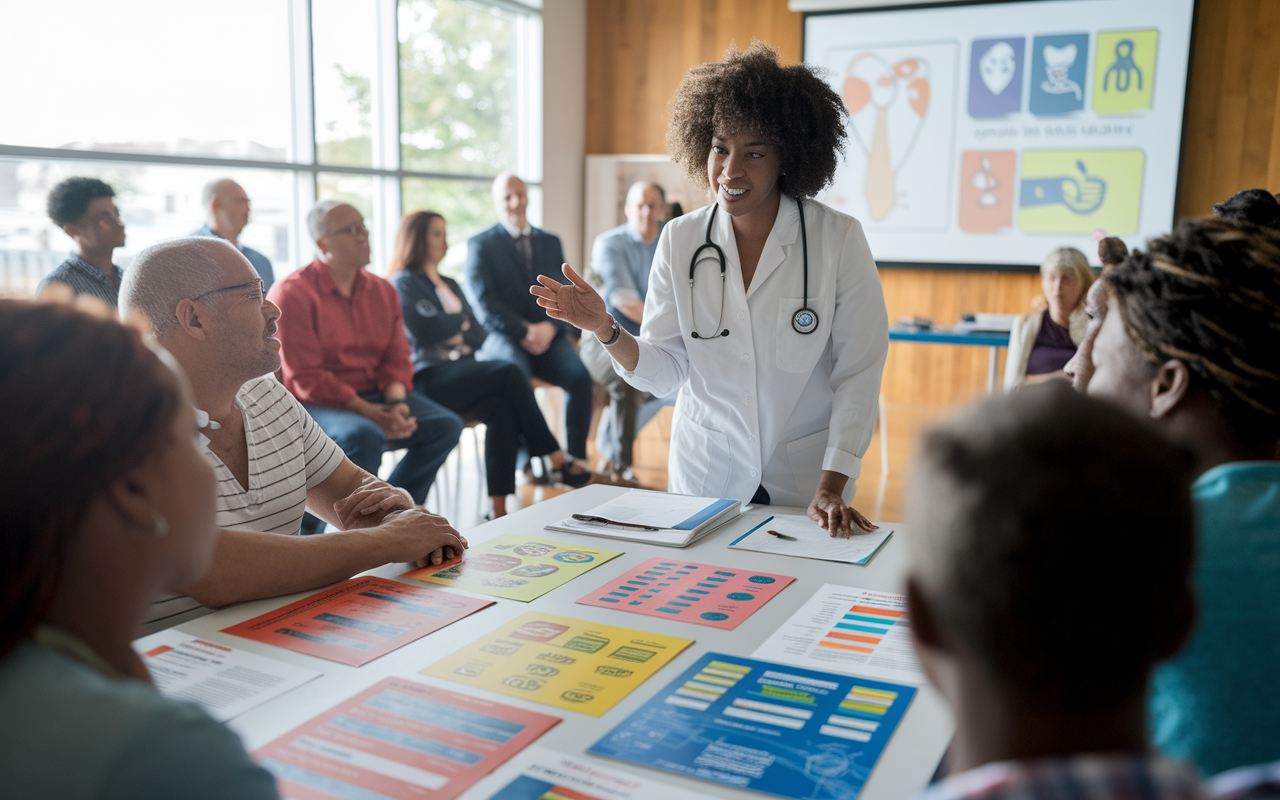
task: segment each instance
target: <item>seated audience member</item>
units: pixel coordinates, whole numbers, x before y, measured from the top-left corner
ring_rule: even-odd
[[[242,253],[254,268],[263,282],[265,289],[269,290],[275,281],[271,261],[263,254],[238,242],[239,236],[248,223],[250,211],[250,201],[244,189],[232,179],[222,179],[209,182],[203,188],[202,199],[207,215],[207,223],[192,235],[221,238],[228,241]]]
[[[69,288],[74,295],[84,294],[98,298],[112,307],[116,306],[123,273],[112,261],[113,249],[124,246],[126,239],[125,228],[113,199],[115,192],[109,185],[95,178],[71,177],[56,185],[49,194],[47,208],[49,218],[76,242],[77,250],[41,281],[37,288],[37,297],[50,297]]]
[[[215,478],[195,442],[196,429],[191,396],[182,379],[132,331],[112,319],[97,319],[67,307],[0,301],[0,416],[6,421],[5,456],[0,461],[0,582],[0,764],[4,797],[28,800],[76,798],[277,798],[273,777],[250,760],[237,736],[193,703],[169,700],[155,690],[145,665],[131,647],[154,594],[182,589],[203,575],[215,545],[214,516]]]
[[[439,563],[460,553],[465,543],[444,519],[426,513],[402,492],[380,481],[346,457],[272,374],[281,366],[275,335],[280,310],[264,298],[261,282],[250,262],[228,242],[194,237],[167,241],[145,249],[133,260],[120,296],[124,315],[143,315],[159,342],[177,359],[194,387],[201,448],[217,473],[217,541],[209,570],[200,580],[179,588],[188,596],[166,596],[154,603],[147,621],[152,628],[170,627],[224,605],[318,588],[386,563],[408,562]],[[296,537],[305,507],[343,532],[322,536]]]
[[[599,276],[607,311],[632,335],[639,336],[650,272],[664,221],[665,201],[661,188],[652,182],[637,182],[630,187],[624,205],[625,223],[597,236],[593,244],[592,268]],[[635,482],[632,470],[634,441],[637,434],[663,405],[674,405],[676,394],[660,399],[632,387],[614,370],[612,358],[592,333],[582,336],[580,355],[595,381],[605,386],[611,402],[598,423],[596,442],[597,451],[605,462],[603,470],[611,480]]]
[[[318,252],[316,260],[274,284],[268,298],[282,311],[278,324],[283,383],[356,466],[376,476],[384,451],[407,448],[407,452],[387,480],[408,490],[416,503],[423,503],[437,472],[459,440],[462,424],[455,414],[412,390],[413,364],[403,326],[399,297],[387,280],[365,271],[370,257],[369,235],[360,212],[347,203],[326,199],[312,206],[306,222]]]
[[[559,237],[531,226],[526,219],[527,193],[523,180],[506,172],[494,179],[493,198],[500,222],[470,239],[464,277],[479,320],[489,334],[476,356],[481,361],[505,360],[514,363],[527,378],[536,377],[566,390],[566,451],[575,459],[586,459],[586,442],[592,416],[593,383],[569,336],[574,327],[550,318],[527,290],[537,275],[560,276],[564,258]]]
[[[1280,686],[1273,677],[1280,655],[1280,463],[1276,459],[1280,425],[1280,231],[1208,218],[1183,222],[1170,235],[1150,241],[1147,252],[1136,251],[1107,277],[1112,299],[1092,351],[1094,370],[1087,392],[1117,400],[1157,424],[1196,453],[1198,477],[1192,491],[1198,519],[1197,589],[1202,603],[1199,623],[1185,651],[1156,672],[1149,706],[1153,742],[1169,757],[1194,761],[1208,776],[1239,766],[1280,759]],[[1106,465],[1106,475],[1122,477],[1127,491],[1132,473]]]
[[[442,216],[432,211],[416,211],[405,215],[399,227],[389,277],[399,294],[407,336],[413,353],[415,390],[457,414],[470,416],[486,425],[485,458],[487,481],[495,518],[506,515],[506,496],[514,493],[517,453],[522,438],[532,456],[547,456],[554,481],[577,487],[584,485],[594,476],[579,462],[566,457],[546,423],[526,377],[514,364],[506,361],[477,362],[473,354],[483,343],[486,334],[476,321],[458,283],[440,274],[437,267],[447,252],[446,223]]]
[[[1063,368],[1065,376],[1070,380],[1077,391],[1085,392],[1093,372],[1092,351],[1093,343],[1104,319],[1110,296],[1105,277],[1128,256],[1128,248],[1120,238],[1106,237],[1099,241],[1098,251],[1103,273],[1090,286],[1086,295],[1084,310],[1088,317],[1086,332],[1078,345],[1075,353]]]
[[[1054,378],[1065,378],[1064,368],[1086,333],[1088,317],[1084,309],[1086,294],[1095,277],[1084,254],[1074,248],[1064,247],[1052,251],[1041,265],[1042,297],[1036,299],[1031,310],[1016,319],[1010,334],[1004,381],[1004,390],[1009,391],[1025,383]]]
[[[1275,196],[1263,189],[1249,189],[1237,193],[1223,202],[1216,204],[1213,209],[1214,216],[1236,223],[1248,223],[1280,230],[1280,203]]]
[[[1151,755],[1146,748],[1144,702],[1153,666],[1175,652],[1188,635],[1196,615],[1191,576],[1194,548],[1190,454],[1123,409],[1082,396],[1063,384],[1052,382],[972,406],[924,435],[908,491],[909,563],[906,590],[914,645],[928,680],[947,698],[957,724],[947,757],[948,777],[920,795],[929,800],[1078,800],[1192,800],[1203,797],[1195,770]],[[1082,554],[1080,535],[1085,529],[1101,549],[1091,557]]]

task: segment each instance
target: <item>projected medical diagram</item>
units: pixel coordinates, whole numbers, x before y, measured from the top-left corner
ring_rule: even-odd
[[[850,145],[833,185],[818,199],[860,219],[879,261],[1036,264],[1051,248],[1068,244],[1090,251],[1089,241],[1117,235],[1137,244],[1170,228],[1176,184],[1190,29],[1191,0],[1060,0],[918,11],[871,12],[807,18],[806,61],[823,67],[845,106]]]

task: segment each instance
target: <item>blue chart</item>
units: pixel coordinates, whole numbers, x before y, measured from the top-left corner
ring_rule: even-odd
[[[857,796],[915,694],[915,688],[714,653],[709,653],[588,750],[592,753],[782,797],[851,800]]]

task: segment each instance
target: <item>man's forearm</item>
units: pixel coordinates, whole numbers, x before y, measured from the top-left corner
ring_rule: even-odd
[[[188,594],[205,606],[217,608],[230,604],[300,592],[337,582],[390,561],[388,542],[368,529],[332,533],[319,536],[297,536],[226,529],[220,529],[209,569],[204,578],[187,590]]]

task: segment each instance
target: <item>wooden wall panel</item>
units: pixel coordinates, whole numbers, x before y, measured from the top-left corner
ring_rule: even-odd
[[[732,41],[744,48],[754,36],[780,48],[784,62],[801,59],[801,15],[787,10],[786,0],[588,0],[587,153],[663,153],[668,101],[690,66],[719,58]],[[1239,190],[1261,186],[1280,191],[1280,0],[1200,0],[1190,86],[1179,216],[1210,214],[1213,205]],[[1038,275],[886,269],[881,272],[890,318],[917,314],[947,325],[968,311],[1022,312],[1038,291]],[[985,349],[892,344],[884,378],[885,396],[892,403],[951,404],[985,388],[987,357]]]

